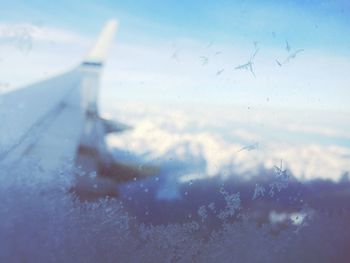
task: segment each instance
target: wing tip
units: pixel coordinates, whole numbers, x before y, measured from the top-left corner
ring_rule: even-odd
[[[106,23],[98,37],[97,40],[85,59],[82,64],[85,65],[102,66],[105,59],[106,59],[107,53],[111,45],[116,31],[119,23],[116,19],[111,19]]]

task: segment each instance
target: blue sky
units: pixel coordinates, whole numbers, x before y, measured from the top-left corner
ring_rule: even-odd
[[[189,103],[196,102],[253,105],[265,106],[268,100],[270,106],[331,109],[338,110],[350,110],[346,97],[350,96],[348,88],[350,79],[346,76],[347,68],[350,64],[350,4],[346,1],[198,1],[84,1],[84,5],[80,1],[31,1],[1,2],[1,23],[32,23],[68,30],[91,39],[95,36],[104,22],[113,16],[121,22],[117,40],[120,50],[116,47],[112,52],[111,61],[120,60],[120,64],[112,62],[106,73],[105,85],[110,86],[120,85],[129,87],[118,97],[125,99],[164,100],[171,101],[178,97]],[[246,71],[235,71],[234,67],[245,62],[253,52],[253,41],[257,41],[260,49],[255,65],[257,78],[253,79]],[[279,69],[274,60],[286,58],[285,47],[286,40],[290,43],[292,50],[305,49],[304,53],[284,68]],[[182,60],[176,66],[169,58],[178,49]],[[211,56],[207,67],[199,67],[198,57]],[[224,67],[226,69],[220,80],[214,73]],[[224,58],[213,58],[213,52],[222,51]],[[122,72],[115,78],[111,77],[117,71]],[[129,54],[124,49],[130,44]],[[154,59],[150,58],[147,54],[153,54]],[[163,86],[169,86],[165,93]],[[212,42],[212,47],[205,49]],[[108,90],[113,93],[114,88]]]
[[[244,1],[240,0],[232,1],[225,0],[213,1],[201,1],[197,0],[183,1],[86,1],[82,2],[74,1],[32,1],[8,1],[2,4],[1,19],[12,21],[26,21],[41,22],[75,29],[85,33],[95,32],[104,21],[111,17],[116,17],[122,21],[121,33],[132,40],[137,38],[134,33],[162,38],[191,36],[200,39],[216,39],[220,41],[228,41],[243,38],[254,39],[272,43],[271,35],[272,31],[289,39],[297,41],[305,47],[318,47],[327,49],[336,47],[349,55],[350,25],[350,4],[346,1]]]

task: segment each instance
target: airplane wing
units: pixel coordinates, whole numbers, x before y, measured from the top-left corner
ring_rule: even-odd
[[[101,118],[99,112],[97,102],[100,78],[107,52],[117,28],[117,22],[113,20],[108,22],[102,31],[94,47],[83,62],[75,68],[66,73],[5,94],[0,95],[0,169],[8,169],[23,162],[30,160],[36,160],[42,169],[49,172],[56,171],[68,163],[73,161],[76,167],[80,167],[83,174],[97,173],[98,175],[105,176],[119,182],[129,180],[137,176],[151,173],[151,171],[141,171],[117,163],[109,152],[105,142],[105,134],[124,130],[130,127]]]

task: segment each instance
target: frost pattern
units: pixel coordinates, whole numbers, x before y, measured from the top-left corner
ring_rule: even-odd
[[[22,25],[10,26],[4,27],[0,27],[0,44],[4,43],[6,44],[10,44],[17,48],[22,52],[24,53],[28,53],[31,51],[33,44],[33,34],[35,34],[39,29],[37,26],[24,24]]]
[[[230,216],[231,218],[240,207],[241,206],[240,193],[229,194],[222,188],[221,187],[220,191],[223,195],[225,199],[226,203],[226,206],[224,210],[221,210],[217,217],[221,219],[222,220],[227,220]]]
[[[225,220],[220,228],[214,229],[209,228],[207,223],[197,222],[190,217],[188,222],[155,226],[142,224],[127,213],[123,203],[117,200],[107,198],[91,203],[79,201],[73,194],[67,192],[72,183],[71,165],[53,174],[43,170],[37,160],[29,160],[25,167],[15,167],[11,170],[0,166],[0,262],[154,262],[295,262],[349,262],[348,247],[350,240],[350,214],[345,211],[341,214],[316,212],[311,216],[310,209],[306,207],[298,214],[292,214],[293,224],[286,225],[284,230],[276,233],[273,224],[257,225],[255,219],[247,217],[231,223]],[[240,192],[231,194],[221,188],[226,204],[225,210],[220,211],[219,216],[224,219],[234,215],[241,206]],[[213,202],[199,209],[207,214],[217,206]],[[301,214],[303,219],[299,220]]]
[[[269,195],[273,198],[276,192],[279,192],[283,189],[287,188],[289,183],[290,176],[287,171],[287,169],[283,169],[282,166],[282,160],[280,166],[281,167],[274,166],[275,171],[275,175],[276,179],[274,182],[269,184],[270,189],[269,191]]]
[[[205,220],[208,216],[207,210],[205,206],[204,205],[200,207],[199,208],[197,212],[200,217],[202,222],[206,221]]]
[[[212,202],[208,205],[208,208],[214,212],[215,212],[216,208],[215,210],[215,204],[216,203]]]
[[[193,222],[153,226],[138,223],[125,212],[123,204],[116,200],[106,198],[94,203],[81,202],[66,191],[70,184],[70,174],[63,170],[59,173],[54,173],[50,180],[46,180],[49,174],[41,171],[37,164],[27,166],[25,170],[3,172],[7,169],[0,170],[0,223],[0,262],[175,262],[347,262],[347,247],[350,236],[348,225],[350,214],[336,215],[313,215],[312,224],[306,216],[302,224],[297,226],[292,225],[279,234],[271,236],[272,226],[268,224],[257,228],[255,221],[248,218],[239,222],[223,224],[222,229],[208,230],[199,222]],[[226,218],[234,214],[240,206],[240,193],[230,194],[221,189],[227,204],[226,208],[221,213],[221,218]],[[214,209],[214,203],[210,203],[207,207]],[[204,205],[200,210],[208,211]],[[305,209],[302,213],[310,213]]]
[[[265,187],[261,186],[263,185],[257,184],[255,186],[254,194],[252,200],[254,200],[260,197],[263,197],[265,192]]]

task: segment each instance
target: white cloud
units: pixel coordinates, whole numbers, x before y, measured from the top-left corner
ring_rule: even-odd
[[[135,126],[134,130],[120,135],[113,135],[108,138],[108,142],[111,147],[115,147],[132,152],[137,155],[147,156],[146,162],[151,162],[157,160],[166,161],[170,159],[180,161],[184,166],[192,167],[193,171],[205,169],[204,176],[227,176],[231,174],[237,174],[246,178],[258,174],[260,167],[271,169],[282,161],[294,175],[301,180],[306,180],[318,178],[335,180],[339,180],[345,171],[350,171],[350,149],[344,146],[336,145],[336,137],[333,144],[326,145],[316,141],[304,142],[287,136],[276,140],[262,133],[249,131],[250,119],[245,123],[241,122],[237,132],[233,131],[227,136],[222,125],[215,128],[211,120],[185,112],[180,113],[178,109],[174,115],[170,109],[160,108],[156,112],[154,104],[150,110],[140,105],[135,108],[130,106],[118,109],[118,115],[123,116],[124,120],[129,119]],[[241,140],[259,139],[260,148],[249,151],[240,149],[246,145]],[[183,176],[195,177],[193,172],[185,172]],[[204,174],[198,172],[197,177],[201,178]],[[229,130],[232,123],[226,123]],[[223,116],[217,115],[215,120],[219,119]],[[180,116],[185,115],[185,122]],[[176,125],[178,119],[180,124]],[[269,131],[270,127],[265,127]]]

